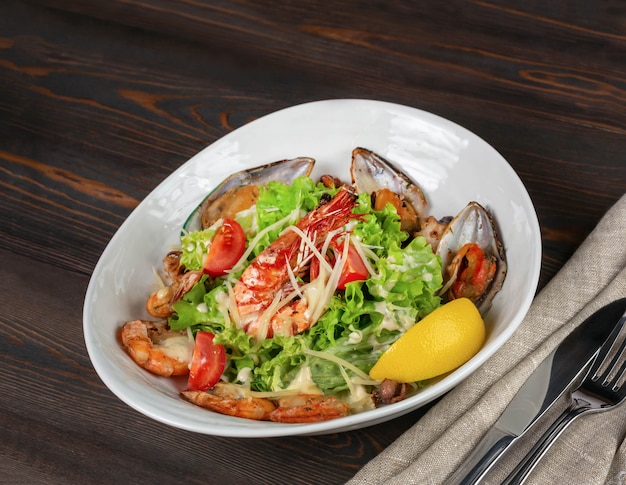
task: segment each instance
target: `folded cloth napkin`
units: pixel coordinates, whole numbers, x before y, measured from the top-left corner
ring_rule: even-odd
[[[516,332],[502,348],[468,378],[445,396],[414,425],[354,476],[349,484],[443,484],[463,461],[497,419],[531,373],[566,336],[596,310],[612,301],[626,296],[626,194],[606,214],[568,262],[536,297],[528,313]],[[626,484],[626,406],[618,406],[611,410],[579,418],[565,431],[544,457],[525,483],[545,484],[549,483]],[[540,425],[534,433],[527,433],[502,458],[482,483],[491,484],[500,483],[529,448],[542,430]]]

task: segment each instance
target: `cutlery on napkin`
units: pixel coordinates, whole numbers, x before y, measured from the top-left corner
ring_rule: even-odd
[[[573,330],[557,347],[533,372],[507,406],[494,425],[485,435],[467,458],[446,481],[447,485],[472,485],[480,482],[482,478],[497,462],[503,452],[515,445],[519,438],[547,413],[565,392],[572,392],[589,369],[591,361],[600,363],[604,355],[601,350],[611,346],[615,341],[615,334],[620,334],[626,320],[626,298],[621,298],[601,308]],[[520,470],[529,470],[537,460],[534,456],[541,456],[539,449]],[[598,388],[604,393],[608,388],[603,385]],[[608,392],[613,396],[613,389]]]
[[[353,477],[349,484],[443,484],[495,422],[516,393],[533,371],[571,331],[602,306],[626,295],[626,194],[606,214],[564,267],[536,297],[526,317],[510,340],[490,359],[428,411],[419,421]],[[581,419],[566,430],[535,469],[526,483],[574,483],[597,484],[621,483],[619,478],[626,476],[626,408],[619,406],[613,410]],[[567,402],[563,402],[542,418],[543,427],[539,424],[505,454],[481,484],[496,484],[501,482],[530,448],[552,418],[557,416]]]

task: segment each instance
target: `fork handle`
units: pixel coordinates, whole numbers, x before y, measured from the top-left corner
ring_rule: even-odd
[[[575,418],[589,410],[588,406],[577,404],[573,404],[564,411],[549,427],[526,455],[501,484],[506,485],[519,485],[523,482],[563,431],[568,427]]]

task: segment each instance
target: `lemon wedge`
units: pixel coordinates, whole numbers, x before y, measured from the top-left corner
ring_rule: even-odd
[[[397,382],[414,382],[432,378],[454,370],[472,358],[481,349],[486,337],[485,323],[475,305],[468,298],[459,298],[442,305],[413,326],[384,352],[370,371],[370,377],[375,380],[391,379]]]

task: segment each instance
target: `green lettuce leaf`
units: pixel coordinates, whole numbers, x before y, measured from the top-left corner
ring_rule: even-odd
[[[181,236],[181,248],[182,252],[180,262],[187,270],[202,270],[204,257],[207,253],[211,242],[217,231],[216,228],[211,227],[207,229],[189,232]]]
[[[324,194],[333,195],[338,190],[326,188],[323,184],[314,182],[311,178],[302,176],[295,179],[291,185],[287,185],[281,182],[273,181],[260,188],[259,197],[256,204],[258,232],[291,215],[287,222],[268,232],[255,248],[252,254],[257,255],[273,242],[284,229],[290,225],[295,224],[299,219],[319,205],[321,199]]]
[[[292,337],[276,336],[259,342],[233,325],[225,315],[227,291],[221,278],[211,281],[206,276],[173,307],[176,312],[168,319],[172,329],[210,330],[216,335],[215,342],[224,345],[229,356],[224,378],[235,383],[240,377],[250,384],[251,389],[259,391],[275,391],[287,387],[304,365],[309,366],[313,381],[328,394],[344,393],[349,386],[344,377],[355,374],[348,368],[341,370],[333,358],[345,360],[367,374],[383,352],[401,335],[419,320],[441,304],[436,293],[442,285],[441,262],[423,238],[419,237],[408,242],[408,234],[400,229],[399,217],[391,204],[379,211],[372,210],[369,194],[360,194],[355,212],[362,215],[352,225],[353,236],[377,254],[376,274],[365,281],[357,281],[347,284],[345,291],[334,294],[327,310],[316,324],[301,334]],[[274,181],[261,188],[256,207],[256,224],[247,223],[247,227],[262,230],[291,214],[303,215],[317,206],[322,198],[336,193],[337,189],[329,189],[307,177],[299,177],[290,186]],[[188,260],[201,261],[200,248],[211,245],[205,241],[213,235],[206,233],[185,235],[180,243],[188,245]],[[250,260],[274,240],[293,219],[267,234],[253,251]],[[254,230],[247,230],[249,241],[254,237]]]
[[[200,281],[193,286],[181,299],[172,305],[174,311],[173,315],[169,317],[168,321],[169,325],[172,330],[181,330],[199,325],[203,325],[202,330],[211,331],[214,333],[223,329],[226,323],[223,313],[219,310],[225,306],[217,301],[220,299],[228,297],[226,291],[218,281],[211,282],[207,275],[203,275]],[[194,332],[200,330],[199,328],[193,328]]]
[[[440,305],[440,299],[436,294],[442,283],[440,258],[434,254],[423,238],[415,238],[403,249],[394,244],[390,249],[388,257],[379,260],[377,266],[379,275],[362,282],[349,283],[344,294],[335,295],[327,311],[313,328],[305,334],[309,348],[325,352],[348,361],[367,374],[379,357],[395,340],[424,316]],[[346,389],[347,385],[339,370],[338,365],[330,360],[317,358],[311,362],[312,376],[317,385],[325,391],[336,392]]]

